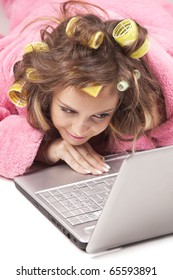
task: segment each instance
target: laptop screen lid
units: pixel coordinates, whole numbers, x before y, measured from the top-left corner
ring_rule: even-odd
[[[89,253],[93,253],[148,239],[172,233],[173,229],[173,174],[172,170],[173,166],[173,147],[171,146],[133,154],[126,158],[123,163],[108,199],[87,246],[86,251]]]

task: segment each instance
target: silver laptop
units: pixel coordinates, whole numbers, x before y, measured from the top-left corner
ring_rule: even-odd
[[[100,176],[86,175],[81,175],[77,173],[65,164],[50,167],[35,171],[29,173],[15,178],[14,180],[17,187],[43,214],[73,242],[80,248],[85,250],[89,253],[94,253],[141,241],[173,233],[173,146],[131,154],[121,155],[114,155],[107,158],[107,162],[111,167],[110,172]]]

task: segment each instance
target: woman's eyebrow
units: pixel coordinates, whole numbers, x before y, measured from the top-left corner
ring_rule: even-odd
[[[116,108],[111,108],[100,112],[94,113],[97,114],[110,113],[114,111],[115,109]]]
[[[77,110],[71,107],[71,106],[64,103],[58,99],[56,100],[63,106],[69,108],[69,109],[77,112]]]

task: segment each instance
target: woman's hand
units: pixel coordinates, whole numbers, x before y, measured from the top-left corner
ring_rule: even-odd
[[[60,159],[64,161],[73,169],[77,172],[83,174],[88,174],[99,175],[103,173],[103,172],[107,172],[109,171],[109,167],[104,161],[104,157],[96,153],[90,145],[89,143],[86,143],[82,145],[78,146],[73,146],[64,140],[62,139],[58,139],[48,144],[47,144],[41,148],[43,155],[46,159],[48,163],[53,164],[59,161]]]

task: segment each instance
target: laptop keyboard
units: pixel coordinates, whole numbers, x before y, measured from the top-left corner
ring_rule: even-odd
[[[45,202],[49,204],[64,218],[72,225],[77,225],[88,222],[93,221],[98,219],[104,206],[111,189],[115,180],[115,176],[104,179],[98,179],[86,182],[78,183],[74,185],[62,187],[58,187],[53,189],[38,193],[39,197]]]

